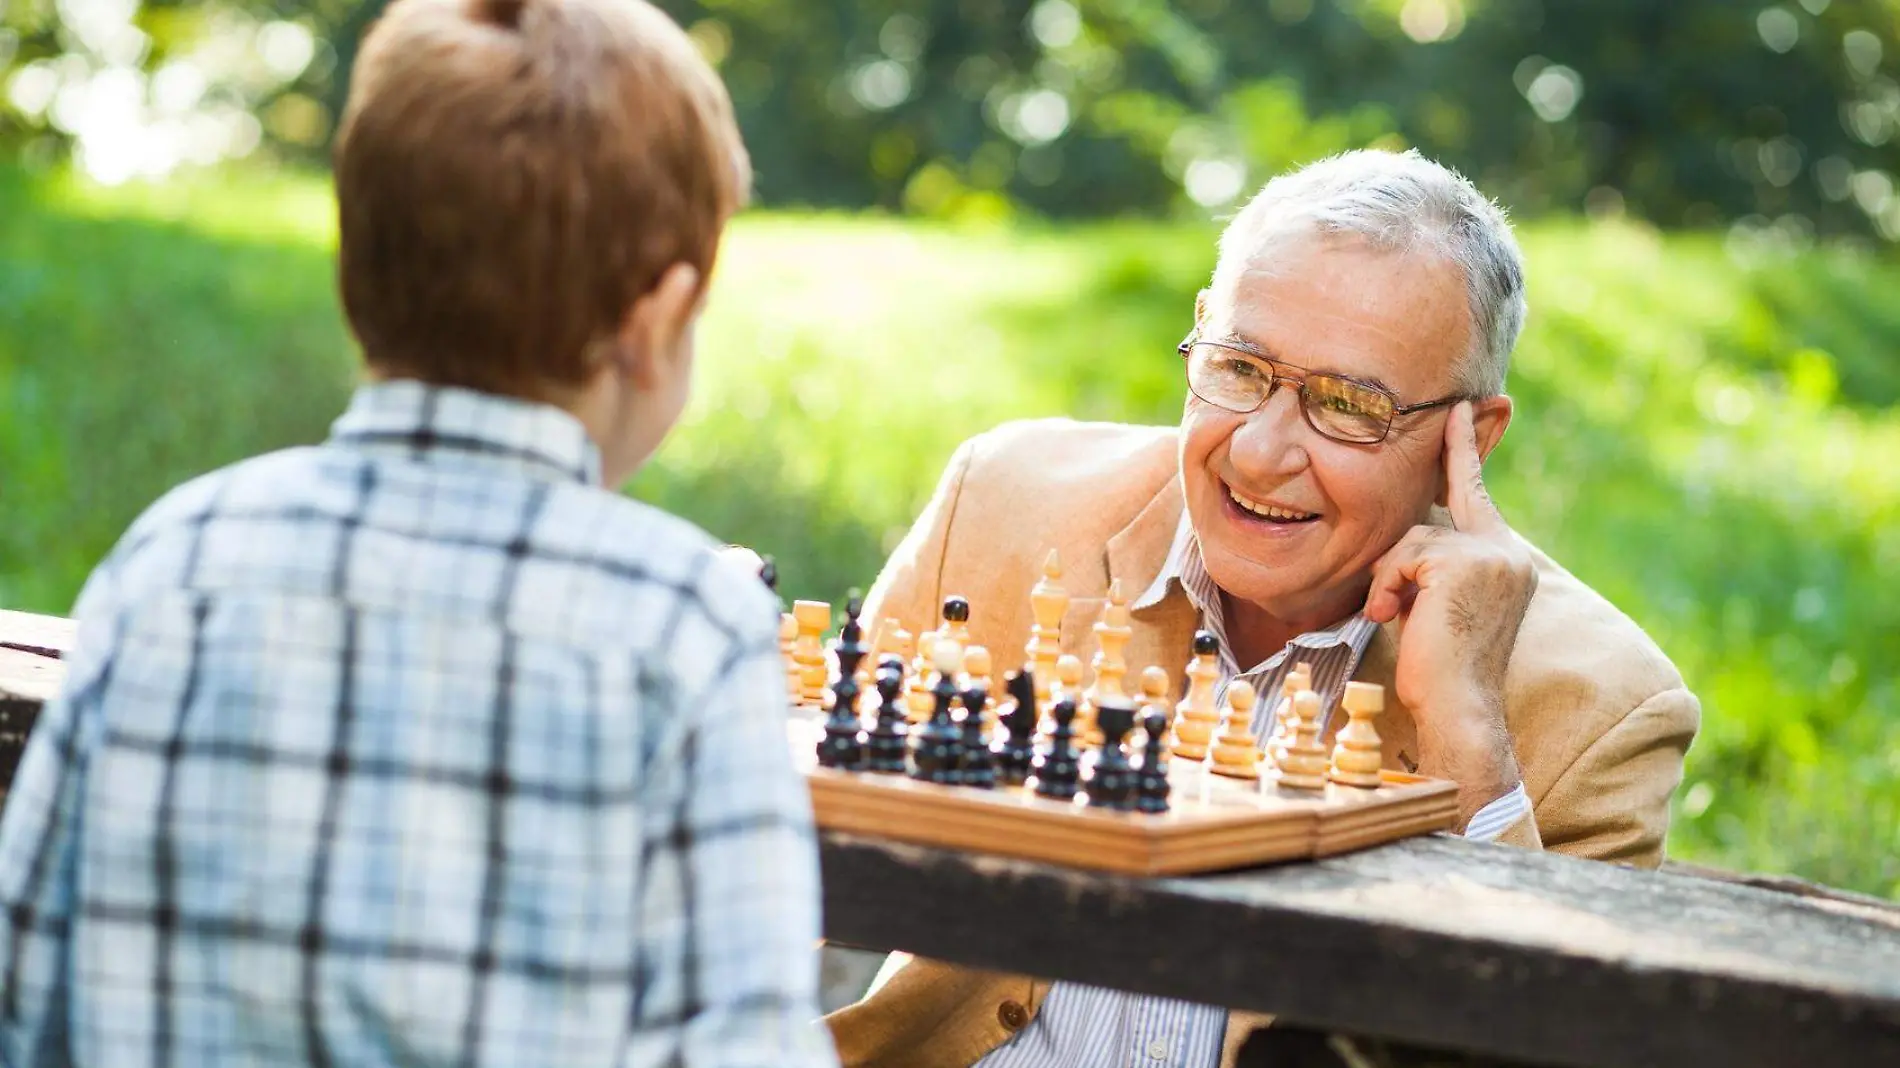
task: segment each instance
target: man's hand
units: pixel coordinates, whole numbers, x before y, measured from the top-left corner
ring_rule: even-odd
[[[1521,781],[1504,715],[1503,682],[1517,633],[1537,583],[1528,549],[1514,536],[1484,487],[1471,405],[1463,401],[1453,408],[1445,427],[1447,502],[1454,529],[1416,525],[1375,564],[1365,614],[1376,622],[1402,621],[1395,684],[1398,699],[1414,712],[1419,732],[1421,773],[1459,783],[1461,824]]]

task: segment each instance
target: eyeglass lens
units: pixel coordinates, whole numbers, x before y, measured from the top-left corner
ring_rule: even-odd
[[[1282,378],[1299,384],[1304,415],[1317,432],[1341,441],[1370,444],[1384,439],[1392,418],[1392,399],[1381,392],[1350,380],[1327,374],[1307,374],[1302,378]],[[1264,403],[1275,380],[1271,369],[1220,346],[1202,343],[1191,346],[1187,362],[1190,388],[1204,401],[1237,413],[1253,412]]]

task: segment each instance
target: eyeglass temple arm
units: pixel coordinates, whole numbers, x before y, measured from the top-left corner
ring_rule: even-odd
[[[1459,394],[1435,400],[1408,405],[1395,405],[1392,412],[1396,416],[1426,410],[1453,404],[1473,398],[1463,394]]]

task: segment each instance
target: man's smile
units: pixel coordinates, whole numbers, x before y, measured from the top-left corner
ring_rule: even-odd
[[[1275,503],[1254,498],[1244,494],[1223,482],[1229,500],[1245,517],[1255,520],[1261,520],[1278,525],[1300,524],[1314,521],[1319,518],[1319,514],[1288,507]]]

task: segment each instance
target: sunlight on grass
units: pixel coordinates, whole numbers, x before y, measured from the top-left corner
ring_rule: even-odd
[[[1737,265],[1714,238],[1559,221],[1525,227],[1534,312],[1511,378],[1520,413],[1487,476],[1512,523],[1646,626],[1682,668],[1706,706],[1670,846],[1680,856],[1733,867],[1786,871],[1900,897],[1900,606],[1889,579],[1900,572],[1900,401],[1898,267],[1823,251],[1795,261]],[[956,442],[1007,419],[1055,415],[1165,423],[1177,418],[1183,390],[1174,350],[1213,258],[1212,227],[1132,223],[971,230],[886,219],[753,213],[740,219],[725,249],[701,342],[697,392],[683,425],[631,491],[780,558],[787,594],[839,600],[848,586],[865,584],[929,493]],[[172,483],[252,452],[318,438],[347,398],[355,362],[333,295],[333,209],[325,183],[306,177],[235,172],[207,182],[104,190],[0,176],[0,398],[16,418],[0,422],[0,461],[9,523],[0,528],[0,604],[65,612],[84,575],[133,515]]]

